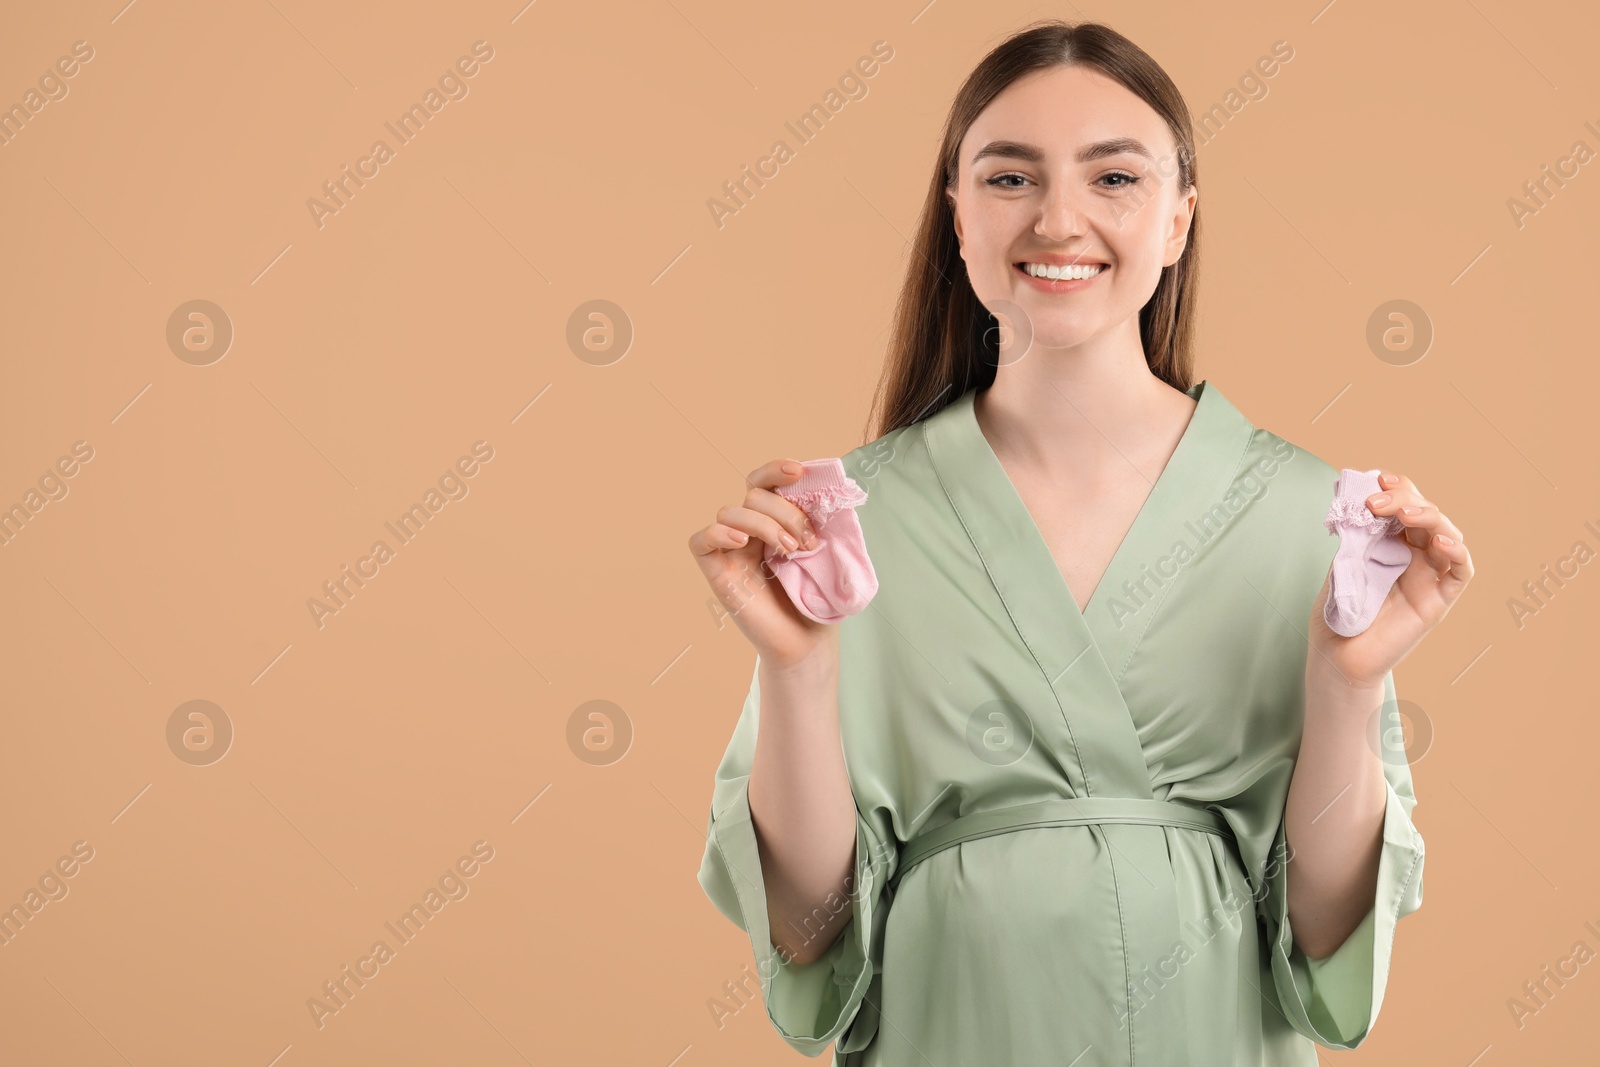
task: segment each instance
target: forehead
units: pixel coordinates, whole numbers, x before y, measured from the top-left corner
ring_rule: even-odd
[[[967,167],[978,150],[991,141],[1015,141],[1039,147],[1048,162],[1070,162],[1080,146],[1128,137],[1141,142],[1159,157],[1176,152],[1175,142],[1165,120],[1141,98],[1115,80],[1088,66],[1069,65],[1033,72],[1012,83],[984,108],[967,132],[960,148],[960,166]]]

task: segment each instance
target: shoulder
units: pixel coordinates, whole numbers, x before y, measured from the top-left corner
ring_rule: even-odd
[[[1228,507],[1244,521],[1236,523],[1249,541],[1293,571],[1305,569],[1306,580],[1319,583],[1338,545],[1323,522],[1334,495],[1339,469],[1320,455],[1277,432],[1261,426],[1254,426],[1229,489]]]
[[[1327,508],[1339,470],[1316,453],[1267,428],[1254,426],[1235,478],[1235,484],[1277,497],[1280,505],[1291,509],[1309,504]]]
[[[909,561],[921,558],[937,530],[948,528],[955,516],[932,459],[927,440],[927,422],[943,415],[943,410],[909,425],[897,428],[842,455],[841,460],[847,474],[865,494],[865,500],[854,509],[881,580],[891,580],[884,566],[899,558]]]
[[[1307,448],[1263,425],[1259,425],[1238,409],[1214,383],[1206,381],[1211,405],[1211,424],[1214,430],[1217,441],[1244,441],[1242,455],[1228,450],[1218,455],[1218,462],[1237,460],[1230,482],[1229,495],[1242,495],[1254,502],[1267,504],[1262,510],[1284,518],[1310,506],[1328,507],[1339,471],[1335,466]]]
[[[847,474],[867,492],[869,498],[857,511],[872,513],[897,510],[909,498],[923,495],[935,478],[924,437],[925,423],[917,422],[891,431],[844,454],[841,460]]]
[[[1292,584],[1310,583],[1315,592],[1338,544],[1324,522],[1334,495],[1340,468],[1288,435],[1248,418],[1219,392],[1212,399],[1212,425],[1230,427],[1218,436],[1231,444],[1216,460],[1234,464],[1223,499],[1210,515],[1216,525],[1228,527],[1231,544],[1227,556],[1251,560],[1251,566],[1273,569]],[[1235,451],[1235,441],[1243,443],[1242,452]]]

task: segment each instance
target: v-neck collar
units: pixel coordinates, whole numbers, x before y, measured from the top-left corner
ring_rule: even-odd
[[[1180,580],[1182,568],[1215,532],[1213,510],[1230,486],[1254,428],[1207,379],[1186,390],[1198,403],[1179,442],[1113,556],[1084,610],[1080,611],[1045,540],[978,423],[975,412],[976,386],[924,421],[925,435],[936,474],[1022,635],[1053,683],[1084,654],[1097,652],[1108,681],[1115,683],[1173,581]],[[1176,553],[1179,542],[1188,545],[1188,554]]]

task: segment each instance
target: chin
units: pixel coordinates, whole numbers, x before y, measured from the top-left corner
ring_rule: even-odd
[[[1060,349],[1074,347],[1090,341],[1102,332],[1099,322],[1091,322],[1081,316],[1064,316],[1058,313],[1033,320],[1033,338],[1032,343],[1034,348]]]

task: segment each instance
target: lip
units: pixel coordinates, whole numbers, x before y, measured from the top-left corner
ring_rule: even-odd
[[[1035,255],[1016,262],[1021,263],[1029,262],[1055,266],[1078,265],[1096,265],[1109,266],[1108,262],[1084,255],[1048,254]]]
[[[1077,291],[1093,284],[1112,269],[1109,265],[1097,260],[1085,259],[1073,260],[1062,257],[1043,257],[1036,259],[1031,259],[1023,262],[1044,263],[1051,265],[1069,265],[1074,264],[1089,265],[1098,264],[1103,268],[1095,276],[1085,279],[1060,279],[1054,280],[1032,276],[1025,271],[1021,262],[1013,264],[1013,269],[1022,280],[1041,292],[1058,294]]]

